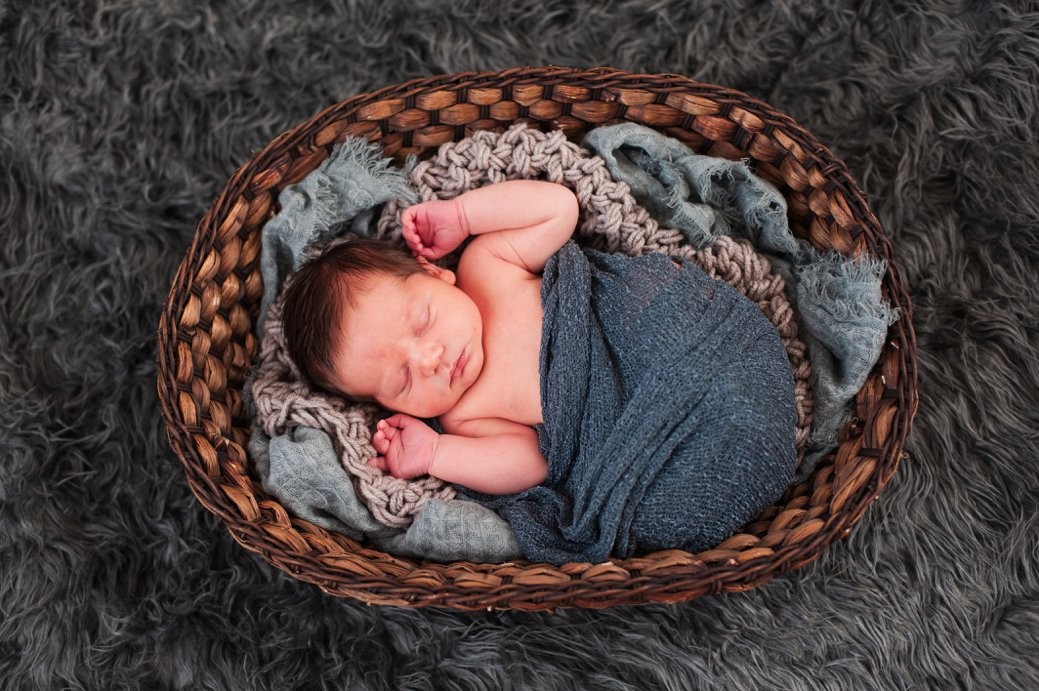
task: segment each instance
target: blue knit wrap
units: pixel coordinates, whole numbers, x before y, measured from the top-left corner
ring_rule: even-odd
[[[698,266],[659,255],[632,257],[580,248],[571,241],[552,257],[545,268],[542,295],[544,312],[540,362],[540,383],[544,424],[537,427],[541,449],[549,463],[549,476],[543,485],[490,502],[507,518],[527,559],[551,562],[600,561],[668,547],[699,551],[715,546],[774,502],[790,483],[796,463],[793,380],[788,357],[774,327],[753,303],[731,286],[708,277]]]

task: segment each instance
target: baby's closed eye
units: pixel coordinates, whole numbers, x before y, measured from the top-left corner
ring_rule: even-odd
[[[432,323],[432,314],[431,307],[427,306],[418,323],[416,329],[416,334],[421,335],[426,332]]]

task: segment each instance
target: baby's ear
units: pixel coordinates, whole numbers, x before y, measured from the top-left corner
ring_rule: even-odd
[[[422,257],[418,257],[419,265],[430,275],[436,278],[443,280],[451,285],[456,285],[456,277],[454,272],[448,269],[442,268],[429,262]]]

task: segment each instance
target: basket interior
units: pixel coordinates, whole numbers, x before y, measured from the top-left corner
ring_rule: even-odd
[[[276,138],[234,174],[202,220],[168,296],[159,329],[159,392],[171,445],[183,465],[190,486],[203,505],[222,519],[236,540],[282,570],[329,593],[379,604],[539,610],[567,606],[601,607],[630,603],[683,601],[709,593],[745,590],[815,559],[828,544],[846,535],[898,466],[917,401],[912,310],[887,238],[845,165],[793,120],[745,94],[672,75],[637,75],[606,69],[535,68],[437,77],[392,86],[340,102]],[[681,141],[700,154],[747,160],[756,173],[777,186],[786,198],[792,231],[818,248],[855,256],[868,252],[889,262],[881,290],[903,317],[892,325],[879,362],[855,400],[854,419],[842,429],[838,451],[821,460],[808,480],[792,488],[756,520],[712,550],[695,554],[672,550],[601,564],[488,564],[419,562],[374,550],[289,515],[250,475],[246,447],[250,428],[241,392],[259,345],[252,331],[263,289],[259,265],[261,228],[276,211],[279,191],[313,171],[346,136],[364,136],[400,163],[409,155],[427,156],[442,144],[484,129],[502,130],[520,121],[545,130],[560,129],[576,142],[591,128],[626,121],[647,125]]]

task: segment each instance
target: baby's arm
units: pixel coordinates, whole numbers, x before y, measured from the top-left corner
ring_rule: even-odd
[[[451,434],[442,434],[429,473],[434,476],[488,494],[509,494],[526,490],[543,482],[547,476],[548,465],[540,450],[537,434],[532,427],[502,419],[482,419],[454,425]]]
[[[438,434],[418,419],[401,414],[379,421],[373,444],[380,455],[372,460],[372,465],[391,472],[396,477],[407,479],[426,474],[488,494],[509,494],[527,489],[543,482],[547,475],[547,463],[540,452],[536,432],[530,427],[504,420],[478,420],[454,426],[455,434]]]
[[[515,180],[494,184],[468,191],[454,200],[425,202],[406,209],[402,216],[404,238],[414,253],[427,259],[437,259],[455,249],[469,235],[483,235],[470,245],[532,273],[540,273],[549,257],[570,238],[577,223],[579,210],[576,198],[568,188],[560,184],[531,180]]]

